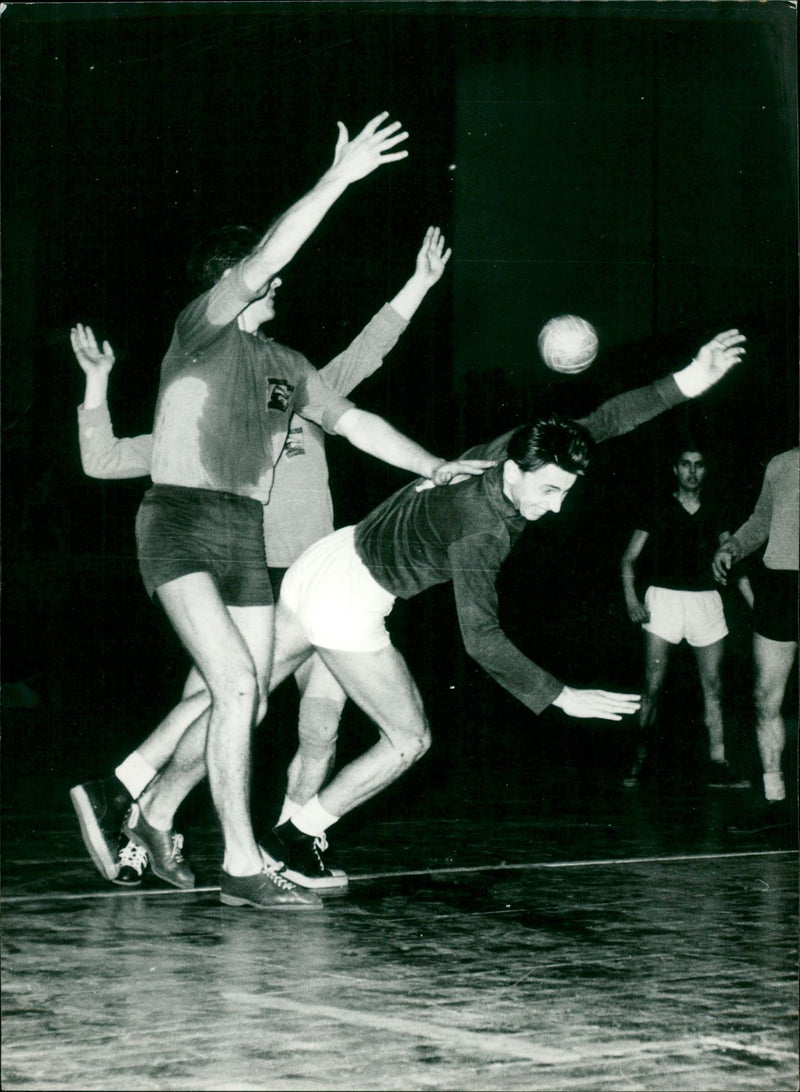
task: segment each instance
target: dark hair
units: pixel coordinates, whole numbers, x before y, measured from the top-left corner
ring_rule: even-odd
[[[673,455],[671,465],[673,468],[678,465],[682,456],[687,452],[695,452],[699,454],[706,460],[706,448],[704,444],[697,442],[696,438],[684,435],[673,447]]]
[[[254,228],[244,225],[236,225],[219,228],[212,232],[193,248],[187,267],[189,276],[194,287],[201,292],[207,291],[221,278],[224,272],[252,253],[262,237]]]
[[[509,441],[507,455],[524,471],[531,471],[550,464],[558,466],[570,473],[582,475],[589,466],[594,443],[587,430],[576,422],[553,413],[518,428]]]

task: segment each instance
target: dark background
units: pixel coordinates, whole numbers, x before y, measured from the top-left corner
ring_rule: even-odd
[[[707,488],[725,492],[738,520],[750,513],[767,459],[797,442],[797,181],[796,12],[782,3],[347,3],[9,4],[1,19],[3,76],[3,580],[4,772],[10,786],[44,771],[65,784],[104,772],[132,748],[177,699],[188,662],[141,586],[135,564],[134,515],[147,483],[86,480],[79,463],[75,412],[84,384],[67,339],[75,321],[88,323],[118,351],[110,402],[118,434],[150,431],[160,363],[175,317],[189,297],[184,268],[191,245],[210,228],[229,222],[266,224],[313,183],[330,163],[340,118],[353,133],[384,108],[410,131],[409,157],[350,187],[286,272],[271,333],[320,365],[338,352],[409,275],[426,225],[439,224],[455,249],[451,264],[381,371],[358,390],[357,399],[444,456],[491,437],[550,404],[579,415],[613,394],[677,368],[718,331],[736,326],[748,335],[748,357],[709,396],[601,449],[591,476],[575,490],[563,513],[524,536],[502,578],[503,623],[523,648],[569,683],[639,689],[641,640],[624,615],[618,561],[646,497],[668,487],[668,462],[686,429],[700,438],[712,466]],[[487,678],[462,652],[449,587],[397,606],[391,624],[428,703],[436,745],[427,760],[382,801],[439,799],[448,787],[459,801],[518,792],[555,757],[567,763],[577,785],[628,761],[632,727],[569,722],[554,710],[537,719]],[[356,521],[405,478],[333,439],[328,444],[338,525]],[[602,350],[589,373],[556,378],[540,363],[535,338],[544,320],[562,311],[582,314],[597,326]],[[749,622],[730,593],[729,704],[742,760],[755,762],[749,725]],[[258,748],[257,766],[268,801],[280,795],[280,762],[292,744],[295,696],[286,688],[276,697],[272,749]],[[703,735],[693,706],[675,740],[697,758]],[[344,753],[369,732],[351,711]],[[697,691],[690,659],[678,655],[673,674]]]

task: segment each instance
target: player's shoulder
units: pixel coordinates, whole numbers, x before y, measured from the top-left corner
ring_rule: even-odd
[[[796,447],[779,453],[772,457],[767,464],[766,470],[766,474],[771,475],[797,469],[800,464],[800,447]]]

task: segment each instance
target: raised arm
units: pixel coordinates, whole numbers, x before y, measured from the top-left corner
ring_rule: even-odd
[[[743,346],[746,337],[733,329],[718,335],[700,349],[694,359],[684,368],[647,386],[629,391],[608,400],[590,415],[579,422],[588,430],[596,442],[601,442],[629,432],[683,401],[700,396],[720,380],[742,357],[746,351]]]
[[[108,341],[104,341],[99,348],[91,327],[76,324],[70,333],[71,344],[77,360],[86,377],[85,400],[78,410],[79,443],[82,467],[87,476],[104,479],[122,479],[150,475],[153,437],[149,434],[127,438],[118,438],[114,435],[107,403],[108,378],[115,361],[115,355]]]
[[[105,404],[107,399],[108,378],[115,362],[115,355],[107,339],[102,343],[102,347],[98,347],[96,338],[91,327],[78,323],[70,330],[70,339],[74,354],[86,378],[86,382],[83,406],[87,409],[92,409]]]
[[[414,273],[391,301],[376,314],[345,350],[319,371],[325,380],[338,394],[349,395],[356,386],[378,369],[403,332],[429,290],[441,277],[451,253],[450,249],[445,250],[444,238],[438,227],[429,227],[417,256]]]
[[[414,474],[433,481],[434,485],[447,485],[456,475],[478,475],[497,463],[491,460],[457,460],[448,462],[431,454],[414,441],[401,433],[381,417],[354,407],[345,411],[336,423],[336,431],[356,447],[391,465],[410,471]]]
[[[445,249],[444,237],[438,227],[430,226],[427,230],[416,259],[415,270],[411,277],[390,302],[391,306],[407,321],[413,317],[428,291],[441,279],[452,252],[450,247]]]
[[[252,255],[244,261],[242,269],[243,281],[247,288],[256,293],[264,289],[272,277],[285,267],[316,228],[329,210],[350,184],[365,177],[381,166],[407,157],[407,150],[393,150],[409,137],[397,121],[384,124],[389,116],[385,111],[371,119],[358,135],[351,140],[342,121],[337,122],[338,136],[332,164],[311,190],[296,202],[272,224]]]

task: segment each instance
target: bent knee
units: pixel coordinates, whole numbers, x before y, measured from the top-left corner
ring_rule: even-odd
[[[406,734],[392,741],[399,766],[403,769],[409,768],[423,757],[431,747],[432,737],[429,729],[426,724],[418,731],[412,734]]]
[[[329,747],[336,743],[339,725],[344,703],[327,698],[319,698],[304,696],[300,703],[298,725],[298,733],[301,744],[305,747]]]
[[[252,712],[259,700],[259,689],[255,671],[252,665],[244,664],[228,672],[212,684],[211,691],[212,703],[218,708],[234,709],[247,708]]]

